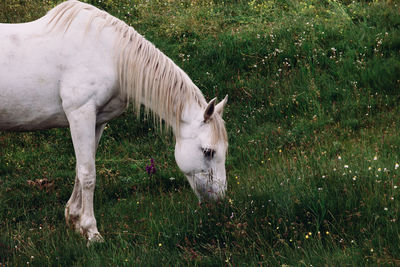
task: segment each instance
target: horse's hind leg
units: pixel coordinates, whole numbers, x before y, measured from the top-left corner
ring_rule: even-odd
[[[80,217],[82,205],[82,191],[78,177],[79,176],[76,176],[73,191],[69,200],[67,203],[65,210],[65,216],[67,225],[71,227],[77,229],[75,230],[80,231]],[[105,126],[105,124],[101,124],[96,126],[95,138],[96,146],[96,152],[102,134]]]
[[[80,183],[75,186],[76,192],[70,197],[79,203],[74,205],[78,208],[80,203],[79,215],[74,223],[75,229],[88,238],[89,241],[101,241],[102,238],[98,231],[95,216],[94,218],[93,201],[96,177],[95,162],[95,154],[97,145],[96,140],[96,108],[94,103],[88,102],[76,109],[66,113],[69,122],[73,144],[76,156],[76,171],[77,179]]]

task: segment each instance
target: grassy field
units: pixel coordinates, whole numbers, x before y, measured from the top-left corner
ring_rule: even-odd
[[[64,207],[73,189],[75,159],[68,128],[29,133],[0,132],[0,266],[130,266],[134,265],[269,266],[329,266],[400,265],[400,14],[400,5],[394,1],[307,0],[195,1],[89,0],[95,5],[132,25],[183,68],[209,99],[218,96],[219,100],[229,93],[229,101],[225,116],[230,144],[226,166],[228,174],[228,193],[225,201],[214,204],[198,205],[196,197],[175,164],[173,155],[174,139],[153,129],[151,122],[137,120],[131,111],[107,125],[97,155],[97,183],[95,199],[95,211],[99,229],[107,242],[86,248],[86,240],[65,227]],[[0,4],[0,22],[22,22],[39,18],[58,1],[22,1],[2,0]],[[154,157],[157,172],[150,177],[144,170]]]

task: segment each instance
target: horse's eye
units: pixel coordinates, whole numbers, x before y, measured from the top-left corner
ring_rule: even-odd
[[[215,150],[208,148],[202,148],[202,150],[204,157],[210,160],[214,157],[215,153]]]

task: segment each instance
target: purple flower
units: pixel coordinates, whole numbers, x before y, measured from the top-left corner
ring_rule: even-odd
[[[154,161],[154,159],[152,158],[150,159],[151,163],[150,165],[146,165],[146,171],[148,174],[150,176],[156,173],[156,169]]]

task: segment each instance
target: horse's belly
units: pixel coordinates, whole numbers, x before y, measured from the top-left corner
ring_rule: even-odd
[[[23,88],[15,87],[0,88],[0,130],[25,131],[46,129],[51,128],[68,126],[68,122],[65,114],[62,108],[61,101],[58,95],[57,88],[50,88],[45,86],[41,88],[27,87]]]
[[[59,111],[49,110],[31,109],[32,114],[25,114],[20,117],[21,113],[12,114],[13,110],[6,112],[0,109],[0,130],[13,131],[28,131],[49,129],[51,128],[66,127],[68,126],[68,122],[66,117],[64,113]]]

